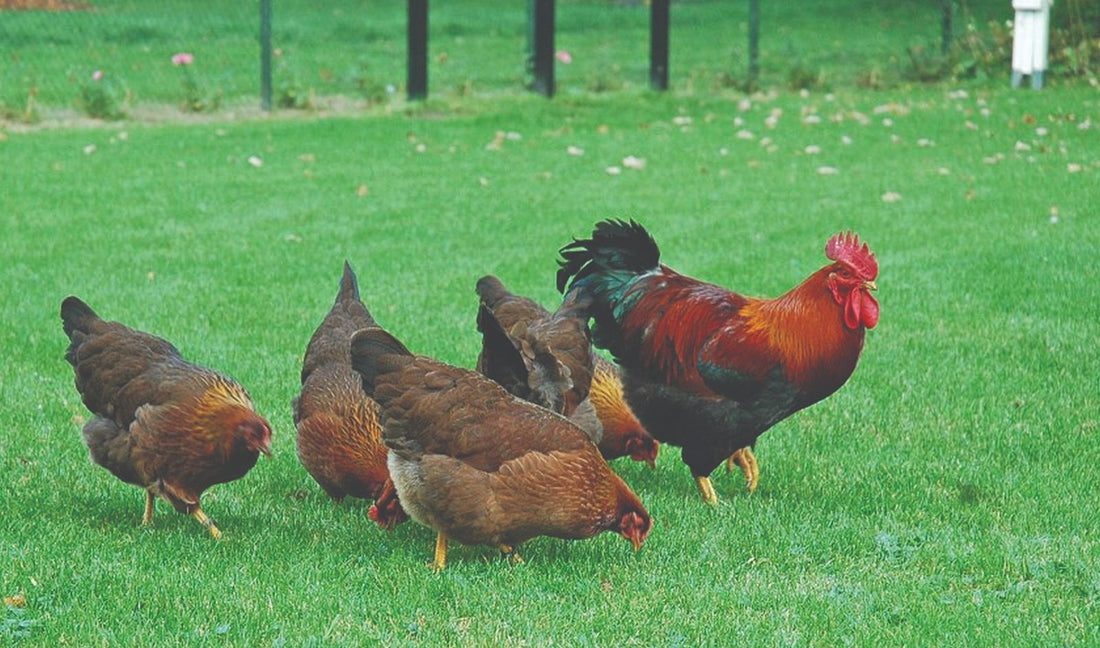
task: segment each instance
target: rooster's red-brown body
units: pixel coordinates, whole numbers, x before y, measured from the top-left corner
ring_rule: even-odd
[[[591,239],[577,240],[564,248],[557,284],[593,299],[594,343],[610,351],[623,369],[626,398],[644,425],[659,441],[682,447],[682,458],[690,468],[707,502],[717,501],[708,476],[725,459],[752,446],[760,434],[788,416],[823,399],[841,387],[853,373],[863,347],[865,330],[877,324],[879,306],[870,293],[878,270],[873,254],[852,235],[839,235],[829,240],[825,251],[832,262],[777,299],[752,298],[685,276],[659,263],[659,248],[643,227],[633,222],[605,221],[598,224]]]

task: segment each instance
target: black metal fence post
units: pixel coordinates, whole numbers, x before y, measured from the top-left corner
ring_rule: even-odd
[[[260,34],[261,56],[261,110],[266,111],[271,111],[272,105],[272,0],[260,0]]]
[[[941,45],[941,54],[946,55],[950,52],[953,46],[954,0],[942,0]]]
[[[749,0],[749,51],[748,74],[748,87],[755,86],[760,74],[759,55],[759,39],[760,17],[760,9],[759,0]]]
[[[408,0],[408,58],[407,81],[407,95],[409,100],[417,100],[426,98],[427,92],[428,4],[428,0]]]
[[[530,57],[533,62],[533,70],[534,74],[533,89],[547,97],[552,97],[554,93],[554,15],[555,5],[554,0],[529,0],[529,14],[531,41],[530,45],[531,49]]]
[[[667,90],[668,86],[670,0],[651,0],[650,43],[650,84],[652,88],[659,90]]]

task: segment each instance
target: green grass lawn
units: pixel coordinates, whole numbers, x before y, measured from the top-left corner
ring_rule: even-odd
[[[646,91],[646,8],[625,3],[560,2],[558,43],[575,61],[558,67],[559,96],[551,101],[523,92],[524,11],[489,1],[432,5],[431,100],[418,105],[387,97],[379,110],[293,111],[255,117],[255,40],[253,6],[201,2],[151,15],[143,3],[102,0],[96,13],[0,14],[0,119],[19,111],[32,85],[47,126],[69,118],[83,78],[96,68],[119,75],[133,95],[136,120],[62,128],[0,128],[0,478],[0,596],[24,602],[0,608],[0,646],[334,646],[338,645],[605,646],[1100,646],[1100,433],[1098,263],[1100,256],[1100,94],[1083,83],[1012,93],[1004,79],[957,86],[854,90],[872,66],[901,79],[906,46],[938,43],[938,8],[764,3],[763,92],[748,98],[729,87],[744,66],[743,11],[712,1],[673,4],[672,93]],[[714,474],[720,506],[704,506],[676,449],[664,448],[655,471],[621,459],[613,465],[652,512],[654,529],[640,553],[611,533],[581,543],[539,538],[521,547],[526,563],[513,566],[488,549],[453,546],[445,573],[428,570],[435,533],[411,522],[387,534],[368,521],[362,501],[333,505],[297,462],[290,410],[307,341],[333,301],[345,258],[359,274],[363,297],[378,320],[415,351],[471,367],[478,351],[475,281],[493,272],[512,288],[553,306],[556,250],[608,217],[635,218],[651,230],[672,268],[753,295],[779,295],[825,264],[824,242],[841,229],[855,229],[878,253],[881,315],[854,376],[836,395],[774,427],[757,443],[761,488],[748,496],[739,475]],[[239,378],[275,429],[275,455],[238,481],[213,487],[202,501],[226,535],[217,543],[198,524],[161,503],[152,528],[140,527],[144,494],[90,463],[78,429],[87,414],[74,387],[57,310],[66,295],[77,294],[103,315],[168,338],[189,358]],[[343,3],[344,14],[289,0],[276,3],[277,87],[314,93],[321,108],[404,79],[403,9],[391,3]],[[168,60],[176,51],[193,51],[203,81],[225,93],[223,107],[200,120],[175,119],[179,76]],[[821,71],[824,88],[800,94],[785,89],[793,68]],[[1007,12],[1001,2],[965,2],[978,26]]]
[[[450,645],[511,646],[569,645],[1096,645],[1100,640],[1100,540],[1097,263],[1098,102],[1095,91],[1066,89],[1038,93],[998,91],[780,95],[744,102],[739,94],[627,93],[545,99],[519,94],[469,102],[460,111],[426,107],[388,116],[103,127],[7,134],[1,141],[0,343],[2,347],[0,595],[25,595],[25,607],[0,611],[0,643],[20,645]],[[490,271],[521,292],[553,304],[556,249],[606,217],[636,217],[653,232],[673,268],[752,294],[778,295],[822,265],[827,236],[852,227],[879,256],[881,317],[854,377],[838,394],[773,428],[757,445],[763,483],[751,497],[737,478],[715,473],[721,506],[704,507],[676,450],[665,448],[654,471],[622,460],[614,464],[654,515],[655,529],[638,555],[614,534],[579,543],[539,538],[522,547],[526,563],[513,567],[488,549],[456,546],[444,574],[427,570],[434,533],[411,523],[387,534],[368,522],[362,502],[334,506],[297,463],[290,409],[307,340],[332,302],[344,258],[358,270],[364,297],[378,320],[416,351],[469,367],[477,354],[475,280]],[[238,377],[275,428],[275,454],[240,481],[212,488],[203,503],[227,535],[221,543],[161,502],[153,527],[140,527],[143,494],[89,463],[78,429],[85,412],[73,386],[57,309],[67,294],[78,294],[105,316],[168,337],[190,358]],[[623,165],[628,155],[645,160],[644,169]]]

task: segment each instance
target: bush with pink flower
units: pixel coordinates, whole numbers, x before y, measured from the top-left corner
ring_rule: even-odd
[[[195,56],[189,52],[178,52],[171,57],[171,64],[181,70],[181,86],[183,93],[183,98],[180,104],[180,109],[185,112],[203,112],[217,109],[220,105],[222,94],[221,90],[207,91],[202,85],[194,68]]]
[[[130,93],[118,79],[102,69],[97,69],[90,74],[81,86],[81,93],[78,103],[82,111],[89,116],[97,119],[112,120],[124,119],[127,112],[126,108],[130,102]]]

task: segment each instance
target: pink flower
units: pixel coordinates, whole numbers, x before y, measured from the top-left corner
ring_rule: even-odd
[[[173,55],[171,61],[174,66],[186,66],[192,64],[194,60],[193,54],[185,52],[181,52]]]
[[[94,81],[100,81],[104,78],[104,74],[102,70],[95,70],[90,77]]]
[[[560,62],[564,64],[570,64],[572,61],[572,56],[568,51],[564,50],[558,50],[555,55],[555,58]]]

